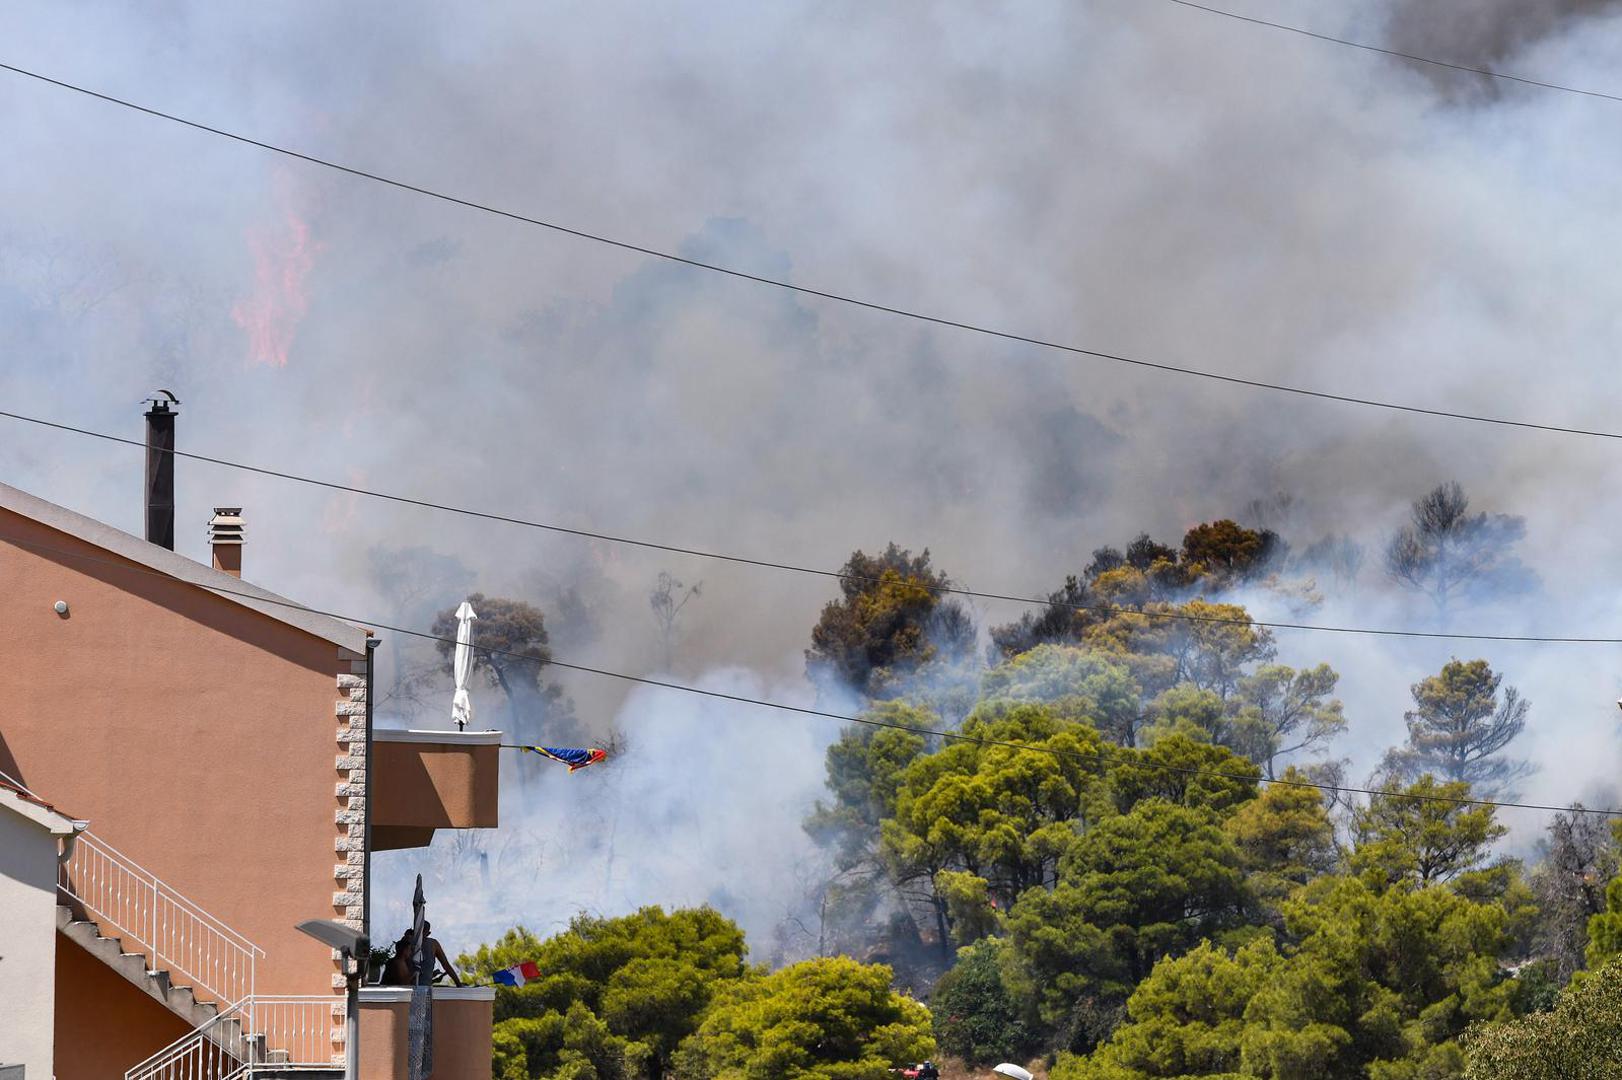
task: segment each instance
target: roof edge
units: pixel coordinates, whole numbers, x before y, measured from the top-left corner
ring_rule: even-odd
[[[368,633],[365,629],[332,617],[312,612],[277,594],[94,519],[0,482],[0,507],[150,569],[183,583],[204,589],[232,602],[358,654],[365,654]]]
[[[0,781],[0,805],[15,812],[20,816],[44,828],[53,836],[70,836],[83,829],[83,824],[65,814],[53,806],[10,784]]]

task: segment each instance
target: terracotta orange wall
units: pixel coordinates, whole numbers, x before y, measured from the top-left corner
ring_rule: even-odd
[[[483,1000],[442,1000],[436,996],[433,1002],[434,1076],[461,1080],[490,1080],[492,1072],[493,1001]],[[360,1012],[360,1080],[407,1080],[408,1068],[409,1001],[362,1001]]]
[[[127,1069],[186,1033],[188,1025],[151,998],[135,989],[124,979],[69,938],[56,935],[55,1072],[57,1080],[106,1080],[123,1076]]]
[[[426,828],[493,828],[499,824],[499,747],[495,745],[459,746],[449,750],[436,744],[374,740],[372,748],[374,779],[372,790],[374,828],[381,825]]]
[[[302,919],[344,917],[334,905],[337,825],[337,719],[339,647],[197,588],[117,565],[75,560],[0,541],[0,769],[91,825],[89,829],[267,951],[258,968],[258,993],[331,994],[335,966],[328,951],[292,929]],[[0,509],[0,533],[106,560],[117,556]],[[53,612],[57,599],[70,604],[68,618]],[[58,1015],[82,1011],[72,1003]]]

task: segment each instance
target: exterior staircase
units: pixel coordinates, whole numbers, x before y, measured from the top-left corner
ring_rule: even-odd
[[[309,1080],[342,1075],[335,1067],[335,1034],[343,1025],[341,1001],[330,996],[293,997],[256,995],[255,971],[263,950],[100,839],[86,832],[77,835],[60,869],[57,914],[59,932],[186,1023],[190,1031],[126,1072],[125,1080],[246,1080],[297,1076]]]
[[[146,951],[125,952],[121,938],[104,936],[93,919],[76,918],[71,906],[59,904],[57,908],[57,926],[61,934],[104,963],[128,982],[173,1013],[191,1028],[206,1032],[208,1041],[237,1064],[274,1065],[287,1063],[287,1051],[266,1049],[263,1034],[243,1034],[243,1017],[232,1015],[220,1019],[221,1005],[199,997],[193,987],[175,984],[171,972],[165,969],[150,970]]]

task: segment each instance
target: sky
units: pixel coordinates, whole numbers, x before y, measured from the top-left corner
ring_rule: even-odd
[[[1582,428],[1622,431],[1616,400],[1622,104],[1417,66],[1155,0],[1018,4],[391,5],[17,4],[0,9],[0,61],[459,197],[766,276],[1091,349],[1343,394]],[[1467,632],[1621,636],[1615,442],[1347,406],[1160,373],[928,325],[694,270],[335,173],[0,71],[0,400],[3,408],[139,439],[141,400],[162,386],[181,397],[179,447],[320,478],[580,528],[832,570],[855,548],[926,547],[955,582],[984,591],[1040,596],[1085,565],[1092,549],[1147,530],[1162,538],[1284,492],[1294,500],[1282,530],[1299,547],[1331,531],[1355,536],[1374,552],[1356,588],[1329,590],[1311,622],[1429,629],[1430,610],[1383,580],[1376,554],[1418,494],[1457,478],[1480,509],[1524,516],[1537,590],[1460,614]],[[389,858],[396,879],[423,868],[447,897],[438,935],[467,946],[517,920],[555,930],[575,912],[709,901],[744,921],[763,956],[816,860],[797,825],[821,788],[821,752],[838,726],[560,672],[586,728],[625,739],[618,765],[509,794],[502,831]],[[244,506],[246,577],[325,610],[418,627],[471,591],[528,598],[547,609],[558,658],[640,675],[665,673],[648,594],[661,570],[703,588],[681,614],[668,675],[700,685],[808,705],[802,652],[831,582],[470,520],[183,461],[177,470],[179,550],[204,559],[210,507]],[[1520,750],[1540,767],[1521,794],[1552,803],[1619,800],[1615,648],[1427,643],[1281,631],[1280,659],[1336,667],[1351,729],[1336,749],[1361,773],[1401,734],[1409,687],[1452,655],[1486,657],[1533,702]],[[1622,6],[1612,3],[1235,0],[1232,10],[1387,47],[1618,94]],[[0,479],[139,533],[141,451],[0,420]],[[447,671],[387,703],[388,722],[442,725],[452,692]],[[383,676],[431,661],[431,649],[389,640]],[[976,602],[981,627],[1014,619],[1017,605]],[[1255,597],[1257,616],[1288,616],[1277,597]],[[1507,818],[1524,848],[1542,822]]]

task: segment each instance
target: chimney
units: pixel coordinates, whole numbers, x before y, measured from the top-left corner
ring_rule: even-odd
[[[228,573],[236,577],[241,578],[241,554],[244,541],[244,522],[241,516],[242,507],[216,507],[209,524],[214,569]]]
[[[145,414],[147,422],[147,453],[145,490],[146,540],[173,551],[175,534],[174,489],[175,411],[172,406],[180,404],[174,393],[160,389],[149,401],[150,408]]]

